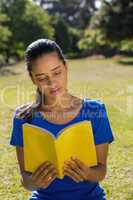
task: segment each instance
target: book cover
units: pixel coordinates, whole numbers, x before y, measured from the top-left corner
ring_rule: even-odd
[[[69,160],[71,156],[75,156],[78,158],[87,165],[91,167],[97,165],[96,148],[95,149],[94,138],[91,123],[90,121],[85,120],[83,121],[77,122],[73,124],[71,124],[60,130],[56,136],[55,137],[53,133],[46,129],[38,126],[27,123],[23,123],[23,131],[24,153],[24,162],[25,170],[30,172],[34,172],[44,161],[48,160],[52,162],[55,166],[57,169],[58,174],[58,178],[62,179],[63,177],[63,168],[64,162],[65,160]]]

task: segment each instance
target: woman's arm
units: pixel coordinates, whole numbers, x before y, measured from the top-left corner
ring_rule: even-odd
[[[31,173],[26,172],[24,169],[24,156],[23,147],[16,147],[16,152],[19,165],[20,172],[21,176],[21,182],[25,189],[32,191],[38,189],[38,187],[34,185],[31,181]]]
[[[107,158],[109,146],[109,144],[107,143],[103,144],[96,145],[96,149],[97,159],[98,164],[97,166],[88,168],[88,172],[87,179],[88,181],[92,181],[97,182],[103,180],[105,178],[107,170]]]

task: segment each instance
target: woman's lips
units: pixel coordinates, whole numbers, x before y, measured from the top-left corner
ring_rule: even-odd
[[[56,94],[60,91],[60,88],[53,90],[49,91],[51,92],[49,93]]]

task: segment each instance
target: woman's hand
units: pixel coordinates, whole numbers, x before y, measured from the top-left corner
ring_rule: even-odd
[[[53,164],[48,161],[46,161],[41,165],[37,168],[37,169],[30,177],[30,182],[34,185],[39,188],[47,188],[51,183],[57,176],[57,172],[56,169]]]
[[[81,161],[78,158],[74,157],[70,157],[72,158],[68,161],[65,161],[64,164],[63,171],[64,175],[70,176],[74,181],[78,182],[88,180],[88,179],[89,167],[87,166]]]

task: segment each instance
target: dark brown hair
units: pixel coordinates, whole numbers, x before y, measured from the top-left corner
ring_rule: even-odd
[[[54,41],[47,39],[39,39],[35,41],[28,46],[25,52],[25,58],[27,69],[28,72],[30,77],[33,75],[31,74],[32,68],[32,62],[34,61],[43,55],[54,52],[56,52],[59,57],[59,58],[63,63],[64,64],[66,63],[65,58],[59,45]],[[44,104],[44,93],[43,96],[41,92],[38,87],[36,93],[36,98],[35,102],[30,104],[26,104],[21,106],[19,111],[16,116],[19,118],[26,118],[31,119],[34,112],[38,109],[39,109],[42,103],[42,99]]]

